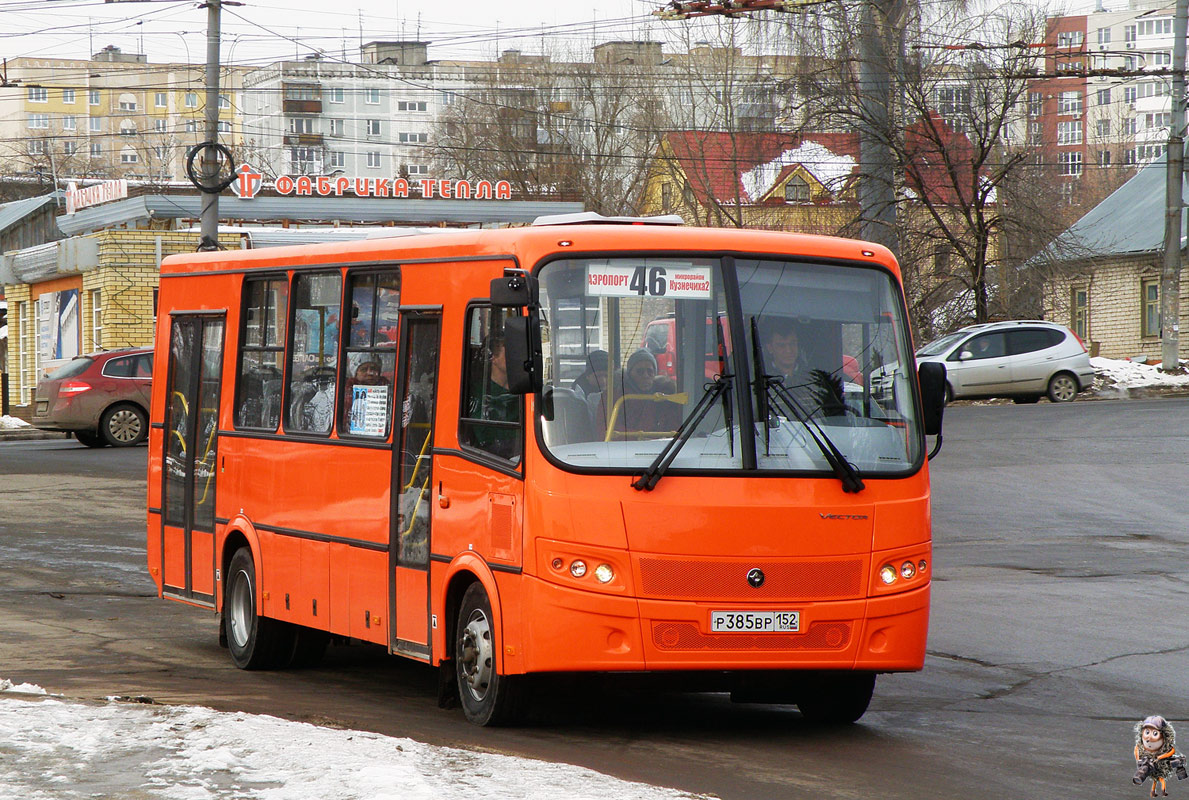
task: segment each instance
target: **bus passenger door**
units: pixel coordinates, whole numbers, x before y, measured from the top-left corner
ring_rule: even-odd
[[[440,332],[440,313],[435,311],[401,311],[399,397],[402,401],[394,408],[400,422],[393,474],[397,484],[392,493],[396,507],[391,515],[393,521],[390,550],[390,587],[391,651],[426,660],[430,657],[429,602],[428,576],[431,547],[431,504],[434,483],[432,470],[434,410],[436,405]]]
[[[224,320],[221,315],[179,315],[172,318],[168,371],[164,445],[162,574],[165,595],[212,607],[215,599],[215,559],[214,552],[217,437],[223,346]]]

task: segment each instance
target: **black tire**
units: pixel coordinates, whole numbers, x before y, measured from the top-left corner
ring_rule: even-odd
[[[105,411],[100,420],[99,432],[108,444],[114,447],[135,446],[146,440],[148,432],[148,422],[146,413],[132,404],[118,404]]]
[[[282,668],[288,665],[293,658],[295,645],[295,632],[293,626],[287,623],[259,616],[256,611],[257,585],[254,564],[250,550],[245,547],[235,552],[228,567],[222,618],[229,651],[233,662],[239,669],[254,670]]]
[[[107,446],[107,440],[100,434],[87,431],[75,431],[74,434],[76,439],[82,444],[91,448],[101,448]]]
[[[1059,372],[1051,377],[1048,387],[1047,394],[1050,401],[1056,403],[1073,401],[1080,390],[1080,386],[1076,377],[1069,372]]]
[[[953,391],[951,385],[947,382],[945,386],[943,404],[948,406],[953,400]]]
[[[797,704],[804,718],[810,722],[822,724],[850,724],[862,717],[869,705],[875,685],[875,673],[836,673],[819,675],[808,679],[800,689],[800,697]]]
[[[501,675],[498,671],[499,640],[494,626],[489,599],[481,583],[476,582],[468,586],[462,598],[455,629],[454,654],[455,672],[460,702],[467,720],[481,726],[495,726],[513,724],[521,715],[521,682],[518,676]]]

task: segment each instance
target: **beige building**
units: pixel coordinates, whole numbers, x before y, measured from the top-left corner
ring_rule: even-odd
[[[6,61],[8,86],[0,89],[0,171],[10,176],[38,175],[62,185],[73,177],[139,179],[156,181],[185,180],[185,159],[188,148],[203,139],[205,108],[204,67],[199,65],[149,63],[144,55],[123,53],[111,45],[87,60],[23,57]],[[221,79],[220,141],[233,147],[242,140],[242,68],[224,68]]]

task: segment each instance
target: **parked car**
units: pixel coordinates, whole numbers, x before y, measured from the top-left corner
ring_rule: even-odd
[[[941,337],[918,350],[916,356],[918,363],[931,361],[943,363],[947,371],[946,400],[994,397],[1009,397],[1018,403],[1032,403],[1047,395],[1052,402],[1071,402],[1078,393],[1092,384],[1095,375],[1085,345],[1071,330],[1053,322],[1026,320],[972,325]]]
[[[92,447],[137,445],[147,438],[153,355],[153,348],[134,348],[101,352],[75,358],[47,375],[36,387],[33,425],[44,430],[71,432],[84,445]]]

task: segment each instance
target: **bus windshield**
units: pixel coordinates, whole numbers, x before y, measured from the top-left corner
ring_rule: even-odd
[[[824,451],[835,449],[862,476],[903,475],[920,463],[922,443],[911,368],[913,363],[899,290],[892,275],[878,268],[795,261],[678,257],[554,259],[539,270],[545,383],[539,410],[543,448],[560,464],[587,470],[647,470],[676,437],[680,448],[671,457],[672,471],[768,471],[778,473],[837,473],[837,460]]]

